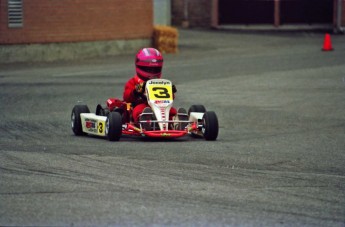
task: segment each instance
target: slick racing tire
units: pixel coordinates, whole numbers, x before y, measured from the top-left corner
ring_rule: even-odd
[[[120,113],[118,112],[110,112],[107,118],[106,125],[106,135],[109,141],[118,141],[120,138],[122,134],[122,117]]]
[[[75,135],[80,136],[87,134],[82,131],[82,126],[80,114],[83,113],[90,113],[88,106],[84,105],[75,105],[72,111],[71,116],[71,125],[72,131],[73,131]]]
[[[188,115],[190,115],[190,112],[198,112],[205,113],[206,111],[206,107],[205,109],[204,105],[192,105],[189,109],[188,111]]]
[[[204,113],[202,121],[203,126],[202,127],[202,133],[205,139],[208,140],[216,140],[218,135],[219,128],[217,115],[213,111],[209,111]]]

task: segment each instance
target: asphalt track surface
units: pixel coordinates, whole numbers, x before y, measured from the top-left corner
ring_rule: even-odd
[[[210,31],[195,31],[181,30],[180,35],[180,53],[165,55],[164,77],[173,80],[178,90],[175,105],[187,108],[193,104],[204,104],[206,108],[217,113],[221,125],[218,141],[210,142],[189,137],[167,141],[139,139],[124,137],[117,143],[94,137],[75,137],[70,128],[70,114],[73,107],[79,101],[87,104],[93,112],[97,103],[104,103],[108,97],[121,97],[124,83],[134,72],[133,62],[134,54],[108,58],[71,62],[0,65],[0,226],[245,226],[345,226],[345,36],[332,35],[333,52],[321,52],[324,34],[318,33],[241,33]]]

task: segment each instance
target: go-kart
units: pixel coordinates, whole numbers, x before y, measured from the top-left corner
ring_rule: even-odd
[[[71,114],[71,128],[75,135],[79,136],[89,134],[108,138],[111,141],[118,141],[122,135],[137,136],[156,138],[176,138],[188,135],[203,138],[207,140],[216,140],[218,135],[219,128],[217,114],[213,111],[207,111],[203,105],[192,105],[188,111],[178,112],[174,117],[170,116],[170,111],[174,101],[173,96],[172,81],[165,79],[153,79],[146,82],[144,95],[148,104],[153,109],[151,113],[144,113],[140,114],[150,114],[149,120],[142,120],[134,121],[132,117],[133,108],[131,103],[127,103],[116,98],[112,98],[108,99],[105,106],[98,104],[96,108],[96,113],[91,113],[87,105],[75,105]],[[143,125],[149,125],[149,129]]]

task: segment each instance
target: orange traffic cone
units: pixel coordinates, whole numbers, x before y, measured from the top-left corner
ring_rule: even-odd
[[[333,50],[331,42],[331,38],[330,34],[326,33],[325,35],[323,48],[321,49],[324,51],[331,51]]]

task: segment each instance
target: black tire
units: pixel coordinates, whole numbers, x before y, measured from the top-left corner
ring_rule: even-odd
[[[96,108],[96,113],[94,114],[101,116],[107,116],[109,113],[109,109],[106,107],[102,107],[99,103]]]
[[[80,114],[83,113],[90,113],[88,106],[84,105],[75,105],[73,109],[71,115],[71,125],[72,131],[73,131],[75,135],[80,136],[87,134],[82,131],[82,126]]]
[[[216,140],[218,135],[219,128],[217,115],[212,111],[207,111],[209,112],[205,112],[202,121],[203,123],[202,132],[206,140]]]
[[[120,113],[118,112],[110,112],[107,118],[106,125],[106,136],[107,136],[109,141],[118,141],[120,138],[122,134],[122,117]]]
[[[190,112],[199,112],[204,113],[206,112],[206,108],[202,105],[193,105],[189,108],[188,113],[189,116],[190,114]]]
[[[100,116],[104,116],[104,109],[103,108],[99,103],[96,108],[96,110],[95,114]]]

